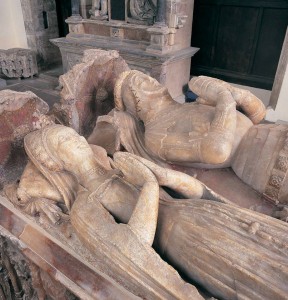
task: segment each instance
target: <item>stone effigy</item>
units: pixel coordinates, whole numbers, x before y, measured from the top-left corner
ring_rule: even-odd
[[[288,224],[254,212],[237,207],[210,190],[196,179],[180,172],[160,167],[150,161],[128,153],[115,153],[113,159],[109,161],[103,149],[96,146],[91,146],[72,129],[59,125],[51,125],[29,134],[25,138],[25,148],[30,160],[17,188],[8,185],[5,192],[15,204],[30,214],[40,213],[47,216],[52,222],[58,222],[69,213],[73,227],[83,244],[90,249],[95,256],[101,257],[114,277],[134,293],[149,300],[158,293],[158,298],[203,299],[191,285],[183,283],[173,269],[167,266],[151,248],[153,241],[155,249],[170,263],[188,278],[203,286],[215,296],[225,299],[243,298],[258,299],[285,299],[287,292],[288,263],[287,248],[288,242],[286,233]],[[158,186],[165,186],[175,191],[180,198],[189,198],[194,200],[176,200]],[[143,284],[151,291],[147,294],[143,294]]]
[[[94,131],[88,139],[89,143],[103,146],[110,153],[123,148],[127,151],[151,160],[163,165],[172,164],[210,168],[232,167],[235,172],[243,181],[275,203],[288,204],[288,164],[287,139],[288,129],[286,125],[265,124],[253,125],[259,123],[265,115],[265,108],[262,102],[248,91],[235,88],[224,82],[213,78],[201,77],[193,78],[189,84],[191,90],[199,96],[197,103],[191,103],[179,104],[172,99],[166,88],[150,77],[138,71],[128,71],[121,74],[118,79],[115,86],[115,109],[106,116],[98,118]],[[243,113],[239,112],[237,108],[241,109]],[[100,133],[105,131],[105,135]]]
[[[93,0],[92,4],[92,8],[89,12],[91,16],[91,19],[97,19],[104,20],[108,19],[108,1],[106,0]]]
[[[133,18],[135,20],[147,22],[151,24],[153,24],[153,20],[156,16],[156,6],[155,1],[149,0],[130,0],[129,11],[131,17],[130,22],[133,22]]]
[[[0,188],[3,188],[4,184],[13,180],[18,176],[22,174],[27,156],[26,156],[23,145],[23,139],[26,134],[36,129],[39,129],[44,121],[44,116],[49,110],[49,105],[31,92],[17,92],[10,90],[2,90],[0,93],[0,126],[1,130],[0,135]]]
[[[38,70],[37,66],[36,55],[32,50],[28,49],[16,48],[5,50],[0,50],[0,64],[2,71],[4,75],[10,78],[33,77],[33,75],[38,74]]]
[[[25,137],[25,147],[31,162],[24,172],[17,193],[19,200],[15,200],[25,211],[33,214],[38,213],[44,213],[54,222],[64,217],[55,203],[62,201],[70,213],[71,222],[81,240],[97,256],[101,256],[107,265],[107,269],[113,270],[117,281],[124,282],[134,293],[148,299],[153,299],[153,295],[159,294],[158,298],[185,299],[203,299],[194,287],[181,280],[178,274],[159,257],[151,247],[155,233],[159,201],[159,187],[156,179],[152,173],[138,162],[138,173],[145,176],[138,178],[138,183],[144,186],[136,207],[127,225],[117,224],[113,218],[99,201],[102,193],[109,190],[110,186],[116,178],[116,171],[107,171],[95,159],[92,150],[84,138],[79,136],[73,129],[58,125],[53,125]],[[149,286],[150,292],[144,293],[145,284]],[[96,229],[95,235],[90,229],[90,225]],[[91,218],[96,219],[97,223],[91,224]],[[9,196],[9,186],[5,191]],[[94,213],[89,215],[88,211]]]
[[[89,135],[93,129],[98,115],[106,114],[114,107],[113,100],[113,90],[117,77],[124,71],[129,70],[129,67],[116,51],[92,50],[86,50],[83,59],[82,63],[76,65],[68,72],[61,76],[59,80],[62,87],[60,103],[56,103],[53,108],[53,113],[61,123],[73,128],[79,133],[85,136]]]

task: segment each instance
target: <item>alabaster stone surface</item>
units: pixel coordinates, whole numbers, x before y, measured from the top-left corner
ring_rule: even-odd
[[[53,112],[62,123],[75,129],[76,131],[85,136],[91,133],[98,115],[105,114],[109,112],[113,107],[113,89],[117,78],[120,73],[129,69],[127,64],[119,55],[117,51],[91,50],[86,50],[82,62],[73,67],[69,72],[61,76],[59,80],[62,87],[60,103],[54,104]]]
[[[41,213],[54,222],[58,222],[66,218],[63,212],[69,212],[73,227],[79,237],[88,248],[105,262],[107,269],[113,270],[115,279],[123,283],[137,295],[149,299],[203,299],[198,293],[195,287],[184,282],[175,270],[162,260],[151,247],[154,239],[157,221],[159,201],[159,186],[157,180],[151,171],[138,161],[132,158],[119,154],[119,164],[126,166],[133,165],[137,166],[134,171],[126,174],[124,166],[122,170],[128,177],[132,176],[143,189],[138,196],[139,200],[127,224],[117,224],[112,216],[99,199],[107,192],[114,190],[114,197],[117,193],[117,189],[110,189],[112,183],[121,178],[117,174],[118,170],[106,170],[103,164],[98,162],[85,139],[77,134],[73,129],[59,125],[52,125],[25,137],[25,149],[30,159],[30,163],[24,172],[14,198],[13,197],[13,186],[6,187],[6,193],[14,203],[30,214]],[[64,211],[56,204],[61,202],[66,205]]]
[[[19,174],[20,176],[25,165],[26,157],[23,147],[23,139],[26,134],[40,127],[44,120],[43,117],[49,110],[48,104],[31,92],[17,92],[10,90],[2,90],[0,93],[0,129],[1,127],[0,136],[0,188],[3,188],[3,184],[15,179]]]
[[[106,116],[100,117],[92,134],[88,139],[89,143],[102,146],[110,153],[123,148],[127,151],[141,156],[163,165],[172,164],[210,168],[232,167],[236,174],[245,182],[275,203],[288,204],[287,176],[288,168],[287,136],[288,132],[287,125],[258,124],[265,115],[265,108],[262,102],[248,91],[232,87],[227,83],[217,79],[202,76],[193,78],[189,83],[190,89],[199,96],[196,103],[179,104],[173,100],[166,89],[154,79],[138,71],[127,71],[120,75],[115,86],[115,109]]]
[[[5,192],[14,204],[30,214],[38,213],[53,222],[60,222],[70,217],[73,228],[85,246],[106,265],[106,272],[136,295],[148,299],[202,299],[193,286],[184,282],[174,270],[164,262],[151,246],[168,262],[189,280],[196,282],[215,296],[224,299],[244,298],[251,299],[285,299],[287,294],[288,264],[288,243],[287,234],[288,224],[254,212],[240,208],[218,195],[194,178],[183,173],[161,167],[150,161],[129,153],[116,152],[112,161],[101,147],[91,146],[72,129],[59,125],[50,125],[43,129],[29,134],[25,138],[25,148],[30,160],[18,186],[7,186]],[[177,200],[163,190],[162,186],[168,187],[181,200]]]

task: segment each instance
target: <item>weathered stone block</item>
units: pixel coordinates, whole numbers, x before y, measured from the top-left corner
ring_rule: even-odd
[[[39,72],[38,71],[35,53],[29,49],[13,48],[6,50],[0,50],[0,64],[2,71],[4,75],[10,78],[31,77]]]

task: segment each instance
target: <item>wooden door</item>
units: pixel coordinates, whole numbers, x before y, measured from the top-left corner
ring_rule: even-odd
[[[288,22],[288,1],[281,0],[277,1],[220,0],[195,0],[194,15],[192,31],[192,40],[191,45],[194,47],[200,47],[200,51],[192,58],[191,75],[205,75],[220,78],[227,81],[271,90],[274,79]]]

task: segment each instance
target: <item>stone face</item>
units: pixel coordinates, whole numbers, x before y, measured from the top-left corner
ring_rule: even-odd
[[[109,213],[98,200],[98,193],[107,189],[117,177],[117,170],[106,170],[103,163],[99,161],[86,141],[70,128],[59,125],[52,125],[25,137],[25,148],[33,164],[34,168],[28,165],[22,176],[20,185],[16,192],[20,200],[14,202],[12,186],[7,186],[5,191],[15,205],[20,204],[23,210],[32,215],[38,212],[42,218],[46,215],[54,224],[63,220],[65,214],[57,210],[57,204],[63,202],[70,213],[72,226],[79,238],[92,253],[97,260],[101,260],[104,272],[136,295],[148,299],[203,299],[194,287],[184,282],[180,277],[177,272],[162,260],[151,247],[153,242],[156,228],[159,202],[159,186],[155,177],[148,168],[135,158],[120,154],[113,160],[130,179],[132,184],[143,184],[143,195],[139,197],[138,207],[130,218],[129,225],[117,224]],[[137,166],[129,176],[125,167]],[[95,201],[88,201],[91,205],[85,205],[88,195],[89,199],[95,196]],[[78,188],[78,182],[87,188],[87,192]],[[198,186],[200,193],[202,188],[198,182]],[[54,191],[54,186],[61,189]],[[39,191],[35,182],[41,187]],[[72,169],[75,176],[71,176]],[[111,189],[112,193],[118,191]],[[84,157],[86,162],[82,164]],[[90,226],[94,228],[92,233]],[[24,232],[20,236],[25,237]],[[139,177],[140,173],[144,178]],[[93,218],[96,222],[91,222]]]
[[[256,125],[264,118],[266,110],[262,102],[250,92],[233,87],[223,81],[203,76],[193,78],[189,83],[191,90],[199,96],[196,103],[181,104],[174,101],[166,88],[154,79],[138,71],[133,70],[122,74],[118,79],[115,85],[115,110],[105,117],[98,119],[95,129],[92,135],[88,138],[89,142],[105,147],[111,154],[122,147],[126,150],[162,164],[176,164],[188,166],[215,167],[232,167],[235,172],[242,180],[277,204],[277,200],[286,205],[288,192],[287,187],[288,170],[286,162],[287,154],[286,144],[288,128],[286,125],[270,125],[266,124]],[[238,112],[236,107],[241,109],[242,113]],[[100,133],[105,132],[105,136]]]

